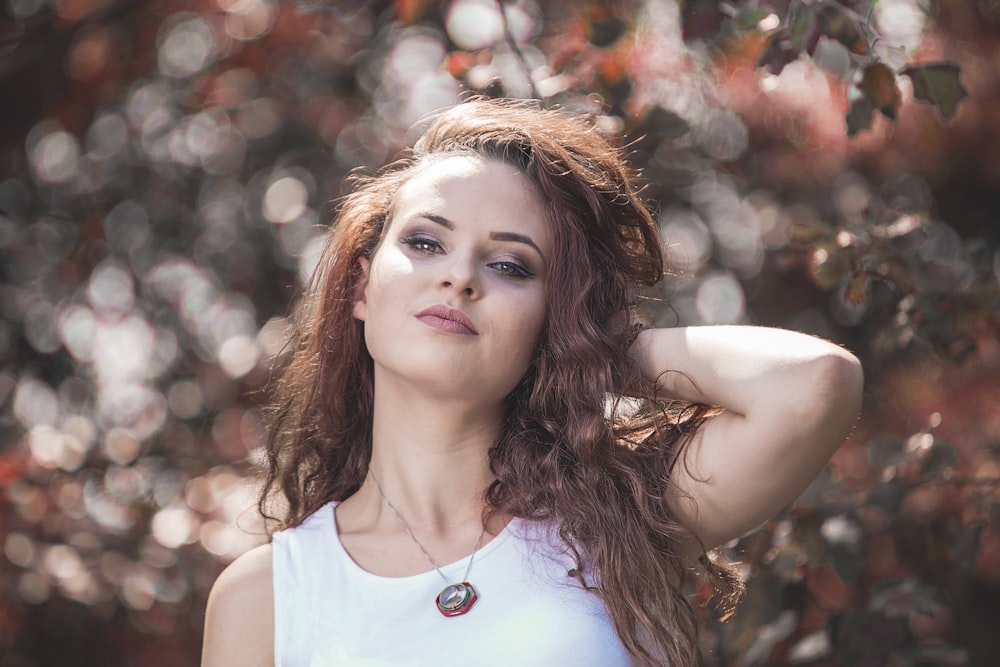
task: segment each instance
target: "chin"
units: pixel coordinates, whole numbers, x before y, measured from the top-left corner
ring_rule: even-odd
[[[402,359],[380,360],[375,356],[375,381],[377,386],[381,383],[400,383],[409,387],[409,391],[420,396],[445,400],[457,400],[484,405],[501,405],[523,379],[523,374],[515,376],[506,374],[490,376],[480,370],[483,366],[476,362],[458,359],[454,353],[440,355],[422,353],[417,360],[412,355]]]

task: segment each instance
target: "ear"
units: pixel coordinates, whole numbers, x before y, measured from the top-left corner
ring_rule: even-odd
[[[367,308],[367,304],[365,292],[369,280],[370,262],[368,257],[362,256],[357,259],[358,270],[358,276],[354,287],[353,300],[353,308],[352,313],[355,318],[361,321],[366,320]]]

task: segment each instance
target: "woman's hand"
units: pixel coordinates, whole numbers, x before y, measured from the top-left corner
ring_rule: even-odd
[[[673,472],[671,504],[678,518],[694,530],[708,550],[740,535],[770,517],[799,495],[819,472],[850,431],[859,413],[864,374],[857,359],[844,349],[817,338],[785,330],[744,326],[708,326],[667,329],[643,330],[631,350],[645,377],[656,382],[661,397],[712,404],[725,410],[705,423],[682,451]]]

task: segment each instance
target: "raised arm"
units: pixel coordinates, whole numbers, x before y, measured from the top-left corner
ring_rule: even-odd
[[[707,422],[691,440],[674,469],[674,490],[671,500],[675,513],[711,548],[740,535],[775,514],[798,495],[820,471],[851,429],[860,410],[863,376],[858,360],[842,348],[817,338],[781,329],[739,326],[708,326],[651,330],[641,332],[632,351],[648,379],[656,381],[663,396],[717,405],[725,411]]]
[[[270,544],[257,547],[242,555],[226,568],[215,582],[208,600],[201,665],[205,667],[225,667],[235,665],[242,667],[274,667],[274,609]]]

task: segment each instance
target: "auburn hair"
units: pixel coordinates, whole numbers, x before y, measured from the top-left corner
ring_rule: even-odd
[[[290,354],[274,387],[266,444],[266,471],[259,505],[262,514],[279,528],[295,526],[328,502],[344,500],[359,489],[366,476],[371,453],[373,409],[373,362],[364,343],[362,323],[351,316],[361,257],[372,255],[390,221],[395,194],[420,166],[441,156],[471,154],[512,165],[525,174],[540,192],[552,231],[554,258],[546,278],[547,314],[537,349],[526,375],[506,400],[501,436],[488,453],[495,479],[484,495],[488,508],[532,520],[552,521],[577,562],[570,575],[602,597],[623,645],[642,665],[698,665],[697,619],[687,596],[692,576],[700,570],[730,604],[738,595],[740,584],[732,572],[707,558],[696,536],[675,518],[666,499],[684,444],[711,413],[710,406],[657,402],[653,384],[644,380],[628,352],[638,332],[632,313],[636,289],[658,283],[664,272],[658,225],[640,196],[636,173],[626,162],[623,151],[606,140],[586,118],[526,102],[473,99],[439,114],[409,152],[371,177],[353,177],[353,191],[343,199],[309,289],[299,309]],[[621,410],[625,397],[641,400],[639,410]],[[688,561],[693,544],[702,556],[694,569]]]

